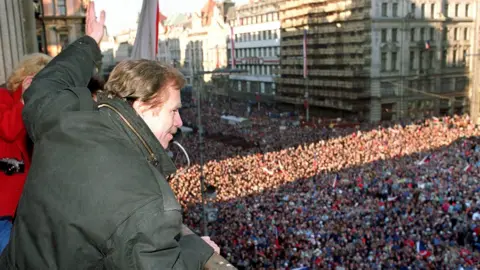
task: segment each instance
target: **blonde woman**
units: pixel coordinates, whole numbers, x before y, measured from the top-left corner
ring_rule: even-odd
[[[38,72],[50,61],[51,57],[47,55],[36,53],[24,57],[9,77],[7,83],[7,89],[0,88],[0,253],[7,243],[9,238],[12,218],[14,217],[18,202],[20,198],[28,169],[30,165],[30,153],[28,145],[28,136],[24,126],[22,118],[23,100],[23,93],[29,86],[34,75]]]

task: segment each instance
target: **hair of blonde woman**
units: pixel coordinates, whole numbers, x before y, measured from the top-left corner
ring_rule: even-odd
[[[168,98],[168,91],[166,91],[168,87],[173,87],[179,91],[186,83],[183,75],[176,69],[172,67],[153,60],[139,59],[141,60],[125,60],[117,64],[111,73],[105,85],[105,91],[110,96],[116,96],[122,98],[139,100],[151,107],[161,106]]]
[[[29,54],[24,56],[14,69],[12,73],[9,77],[7,81],[7,88],[11,91],[16,91],[23,81],[27,76],[33,76],[39,72],[42,69],[51,61],[52,57],[48,55],[41,53],[35,53]]]

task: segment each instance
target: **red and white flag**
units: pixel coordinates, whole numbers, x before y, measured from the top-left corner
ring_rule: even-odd
[[[464,168],[464,172],[468,172],[472,171],[473,167],[471,164],[469,164]]]
[[[131,59],[144,59],[155,60],[158,52],[158,26],[160,22],[159,5],[158,0],[143,0],[142,8],[140,13],[138,26],[133,48],[132,50]]]

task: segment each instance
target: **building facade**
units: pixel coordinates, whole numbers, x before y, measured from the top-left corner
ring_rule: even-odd
[[[228,23],[230,27],[226,42],[228,50],[227,53],[229,65],[238,69],[246,71],[243,73],[229,75],[231,81],[232,89],[239,93],[251,93],[255,95],[273,98],[276,92],[275,72],[280,66],[280,41],[281,37],[279,13],[280,3],[286,1],[274,0],[267,0],[265,1],[251,1],[250,3],[236,7],[232,7],[228,14]]]
[[[188,33],[191,26],[191,14],[175,14],[165,19],[159,27],[159,45],[157,57],[159,61],[166,63],[179,69],[185,77],[188,84],[192,84],[192,80],[191,71],[188,59],[187,50],[187,46],[189,42],[188,37]]]
[[[469,111],[468,95],[469,81],[469,74],[467,56],[471,54],[474,23],[473,1],[435,1],[381,2],[372,7],[372,48],[379,53],[372,53],[371,78],[371,105],[370,120],[411,119],[427,117],[432,115],[461,114]]]
[[[332,110],[344,116],[354,116],[360,119],[372,121],[416,118],[453,112],[460,113],[469,108],[466,101],[468,80],[465,56],[470,52],[470,36],[473,30],[473,8],[472,1],[414,0],[368,0],[346,1],[331,0],[325,1],[308,0],[282,2],[280,14],[282,31],[281,44],[281,67],[277,81],[278,93],[276,98],[280,101],[295,104],[306,104]],[[306,30],[308,78],[303,79],[303,42]]]
[[[476,124],[480,125],[480,88],[478,85],[480,78],[480,22],[477,15],[480,14],[480,0],[475,0],[474,5],[475,22],[472,39],[472,44],[473,42],[471,53],[467,58],[467,62],[469,63],[469,69],[471,76],[470,89],[469,93],[470,103],[470,114],[473,120]]]
[[[229,0],[216,2],[213,0],[207,0],[200,12],[193,13],[191,17],[191,26],[188,30],[188,42],[186,56],[188,64],[190,63],[191,74],[193,74],[193,85],[197,85],[201,83],[211,84],[212,74],[210,73],[216,70],[227,66],[227,46],[225,39],[229,31],[226,19],[227,13],[230,7],[234,6],[233,2]]]
[[[38,52],[38,46],[36,42],[35,25],[35,1],[20,1],[0,0],[0,85],[4,85],[7,81],[8,77],[24,55],[36,52]]]
[[[169,64],[179,69],[184,75],[187,80],[187,83],[198,88],[211,83],[211,72],[217,69],[227,66],[227,45],[225,42],[225,37],[228,31],[228,27],[226,24],[226,13],[229,7],[234,6],[233,2],[229,0],[217,2],[213,0],[207,0],[204,6],[200,11],[189,14],[174,14],[163,20],[159,27],[159,45],[157,58],[161,61]]]
[[[88,1],[84,0],[42,0],[41,3],[45,35],[45,41],[48,53],[53,56],[55,56],[64,48],[68,45],[85,34],[85,14],[86,10],[85,8]]]

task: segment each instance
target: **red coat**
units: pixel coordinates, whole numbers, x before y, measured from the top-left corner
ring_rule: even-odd
[[[14,216],[18,202],[20,198],[26,177],[26,173],[30,165],[30,158],[27,146],[27,133],[24,126],[22,118],[22,113],[23,105],[21,101],[22,90],[20,89],[12,93],[6,89],[0,89],[0,158],[14,158],[18,160],[23,160],[25,164],[25,173],[21,173],[8,176],[0,171],[0,217],[5,216]]]

